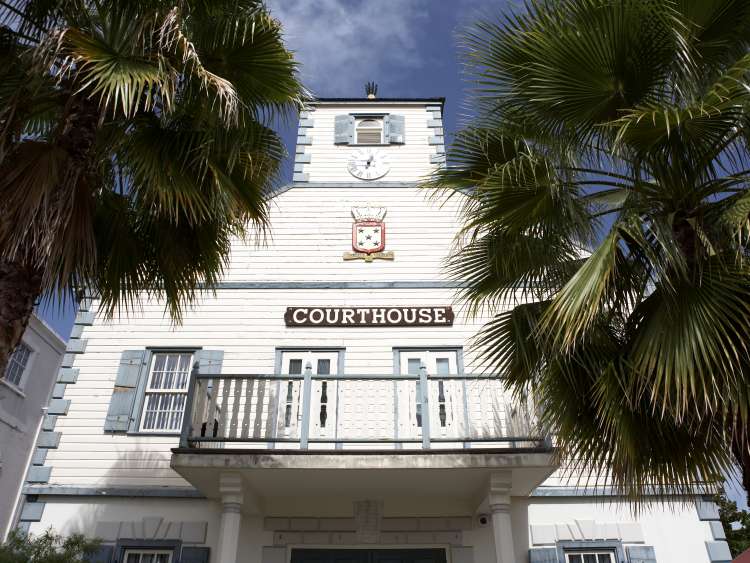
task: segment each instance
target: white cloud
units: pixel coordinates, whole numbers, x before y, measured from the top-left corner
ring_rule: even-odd
[[[364,96],[364,83],[372,79],[380,85],[380,95],[386,97],[402,83],[409,70],[425,62],[420,51],[420,42],[427,30],[429,0],[266,0],[271,12],[282,22],[287,45],[294,51],[302,66],[301,71],[304,82],[317,96]]]

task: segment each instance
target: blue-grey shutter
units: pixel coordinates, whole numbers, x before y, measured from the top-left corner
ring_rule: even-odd
[[[137,386],[142,372],[146,350],[125,350],[122,354],[113,392],[110,401],[109,407],[104,426],[105,431],[114,432],[127,431],[129,426],[132,415]]]
[[[198,373],[216,375],[221,374],[224,352],[221,350],[197,350],[194,356],[194,360],[198,366]],[[218,432],[218,420],[214,419],[210,424],[209,421],[204,421],[200,430],[201,436],[211,436],[216,437]],[[209,380],[207,391],[210,396],[213,391],[213,380]]]
[[[534,548],[529,550],[529,563],[559,563],[558,558],[558,553],[556,548],[552,547],[553,548]]]
[[[388,142],[392,144],[405,144],[405,120],[404,116],[391,114],[392,115],[387,116],[388,128],[387,127]]]
[[[221,374],[224,352],[221,350],[199,350],[195,352],[194,360],[198,365],[198,372],[201,374]]]
[[[183,547],[181,552],[180,563],[208,563],[209,561],[210,547]]]
[[[627,546],[628,562],[630,563],[656,563],[655,549],[651,546]]]
[[[114,546],[110,545],[100,545],[95,552],[87,557],[86,560],[89,563],[111,563],[114,550]]]
[[[354,141],[354,129],[355,121],[353,116],[349,115],[337,115],[335,118],[335,144],[352,144]]]

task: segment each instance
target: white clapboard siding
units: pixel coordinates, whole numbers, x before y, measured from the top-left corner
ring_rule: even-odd
[[[334,124],[335,116],[340,114],[377,112],[390,113],[404,116],[405,120],[406,140],[405,144],[394,144],[377,148],[387,155],[391,168],[388,174],[380,180],[392,182],[398,181],[409,182],[418,181],[431,172],[435,165],[430,163],[430,156],[436,153],[435,146],[429,144],[429,138],[435,135],[435,128],[428,128],[428,120],[433,118],[432,113],[427,111],[427,104],[391,105],[373,103],[358,106],[322,105],[315,108],[309,114],[315,126],[300,131],[311,139],[311,144],[304,147],[306,155],[310,155],[310,163],[305,165],[303,169],[310,182],[361,182],[364,186],[368,182],[359,180],[348,172],[347,166],[351,153],[357,149],[353,146],[334,144]]]
[[[393,347],[466,346],[467,341],[486,319],[467,319],[459,312],[454,327],[432,327],[416,329],[328,328],[286,330],[282,317],[287,306],[302,305],[352,306],[373,304],[384,305],[443,305],[452,303],[454,292],[449,289],[403,289],[381,291],[375,298],[370,290],[266,290],[226,289],[201,301],[195,310],[186,312],[182,325],[175,329],[165,317],[162,304],[153,302],[144,304],[137,320],[103,322],[86,329],[87,349],[74,364],[80,371],[78,382],[68,387],[65,397],[71,401],[68,417],[59,417],[57,429],[63,433],[59,449],[50,451],[48,462],[52,467],[52,482],[58,484],[81,484],[83,474],[99,483],[125,485],[138,478],[152,485],[181,483],[181,479],[168,468],[171,448],[177,445],[178,438],[116,435],[103,434],[103,426],[122,350],[155,347],[197,346],[224,351],[223,371],[230,373],[273,373],[275,366],[275,348],[280,347],[345,347],[346,372],[354,374],[393,374]],[[339,403],[340,422],[355,437],[378,437],[378,425],[392,423],[393,395],[381,394],[378,401],[371,401],[363,390],[384,386],[382,382],[373,382],[366,388],[351,389],[341,388],[342,395],[350,399]],[[470,416],[491,418],[487,414],[492,407],[484,404]],[[494,382],[479,381],[469,386],[476,394]],[[467,371],[474,369],[472,353],[466,350]],[[268,429],[264,414],[259,430],[262,435]],[[249,417],[254,421],[257,413],[253,409]],[[382,389],[393,389],[393,381]],[[242,420],[238,414],[236,425],[241,426]],[[162,467],[164,471],[151,471],[155,467]]]
[[[225,281],[302,281],[409,280],[446,279],[443,262],[456,237],[461,196],[450,199],[433,199],[427,190],[412,188],[320,188],[298,187],[276,197],[271,208],[270,225],[264,244],[252,236],[233,245],[231,264],[225,275]],[[386,232],[386,250],[395,252],[395,260],[366,263],[360,260],[343,261],[342,254],[351,251],[352,223],[352,208],[368,203],[388,208],[385,218]]]
[[[58,417],[56,430],[62,432],[59,449],[49,451],[47,464],[52,467],[50,483],[65,485],[188,485],[169,468],[170,450],[179,443],[178,436],[130,436],[102,431],[122,352],[153,347],[195,347],[223,351],[223,373],[274,373],[277,347],[345,348],[345,371],[349,374],[393,374],[394,347],[464,347],[466,372],[478,370],[468,343],[489,317],[467,317],[456,303],[455,288],[331,289],[260,289],[233,287],[207,294],[185,313],[181,326],[172,325],[161,302],[146,299],[138,310],[109,321],[100,318],[83,332],[87,351],[75,359],[79,380],[66,388],[65,398],[70,401],[69,415]],[[431,282],[445,280],[443,262],[459,227],[457,198],[443,205],[416,188],[299,188],[293,188],[273,200],[268,246],[257,246],[251,241],[236,241],[224,281],[242,282],[329,281],[408,281]],[[396,328],[285,328],[283,317],[287,306],[440,306],[453,304],[456,315],[454,327]],[[356,388],[339,382],[337,408],[330,407],[329,419],[353,437],[386,437],[394,434],[394,393],[408,417],[413,417],[414,382],[400,382],[397,390],[392,382],[369,382]],[[386,207],[387,250],[395,252],[394,262],[344,262],[342,254],[351,250],[351,207],[368,203]],[[226,408],[221,423],[247,435],[266,435],[270,430],[269,405],[279,391],[272,383],[262,397],[249,391],[245,386],[218,389],[218,399],[236,405],[236,413]],[[503,396],[496,382],[481,381],[466,386],[471,412],[463,410],[463,388],[452,388],[446,408],[451,425],[441,436],[463,432],[465,416],[484,418],[501,427],[505,424]],[[399,436],[410,437],[415,428],[399,428]],[[433,426],[438,414],[432,412]]]

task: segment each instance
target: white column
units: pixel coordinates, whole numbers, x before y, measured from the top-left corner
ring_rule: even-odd
[[[512,475],[510,471],[501,471],[491,474],[488,498],[488,502],[491,514],[496,557],[496,563],[515,563],[515,555],[510,512],[511,500],[510,494],[512,481]]]
[[[237,563],[237,558],[241,524],[241,510],[243,499],[241,477],[236,473],[220,473],[219,490],[221,497],[221,516],[217,549],[216,563]]]

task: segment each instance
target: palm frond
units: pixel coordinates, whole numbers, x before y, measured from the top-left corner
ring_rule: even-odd
[[[473,342],[487,369],[502,374],[513,393],[532,396],[541,406],[543,428],[554,434],[563,461],[596,484],[607,483],[636,503],[670,494],[690,494],[719,478],[735,458],[742,464],[750,460],[748,377],[750,216],[749,178],[750,7],[738,0],[565,0],[557,2],[538,0],[501,19],[476,23],[464,33],[464,58],[474,89],[470,113],[477,117],[456,135],[447,157],[452,166],[435,172],[425,184],[438,197],[460,197],[464,227],[446,264],[450,275],[466,284],[458,296],[473,311],[483,310],[495,315]]]
[[[0,7],[12,9],[19,27],[0,29],[0,259],[19,258],[44,271],[44,291],[63,291],[85,287],[100,294],[107,313],[135,308],[144,297],[161,297],[176,322],[206,287],[217,284],[228,258],[230,239],[266,229],[269,197],[277,185],[280,163],[285,154],[282,142],[264,118],[296,111],[308,94],[298,80],[296,63],[284,44],[281,29],[260,0],[226,0],[171,3],[162,1],[81,3],[77,0],[7,0]]]

